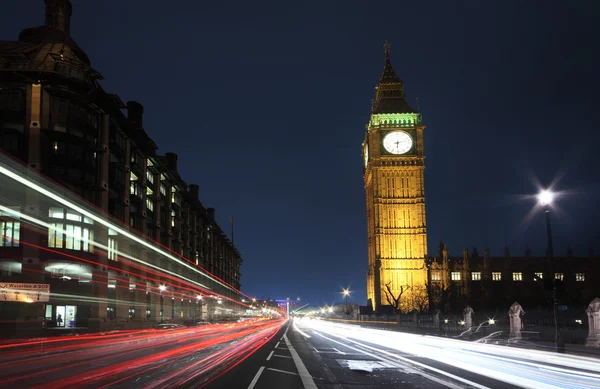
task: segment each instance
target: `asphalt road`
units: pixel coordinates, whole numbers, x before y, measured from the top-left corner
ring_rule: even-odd
[[[197,388],[231,368],[262,347],[278,332],[284,320],[259,320],[259,321],[162,330],[117,331],[76,336],[30,339],[0,342],[0,388],[41,388],[50,389],[73,388],[171,388],[191,387]]]
[[[509,348],[491,345],[369,329],[358,329],[354,326],[316,321],[302,321],[297,319],[288,321],[270,342],[226,374],[211,383],[208,388],[269,389],[275,388],[306,389],[425,388],[429,389],[448,388],[506,389],[524,387],[537,389],[548,388],[600,388],[600,360],[592,358],[558,355],[553,353]]]

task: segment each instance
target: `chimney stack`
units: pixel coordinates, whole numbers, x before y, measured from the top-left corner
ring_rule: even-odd
[[[72,6],[70,0],[45,0],[45,25],[50,28],[64,32],[66,36],[70,36],[70,18],[72,14]]]
[[[188,187],[188,189],[190,196],[193,200],[199,200],[199,186],[195,184],[190,184]]]
[[[215,221],[215,209],[213,208],[207,208],[207,214],[209,218],[213,221]]]
[[[166,153],[165,153],[167,165],[169,169],[176,172],[177,170],[177,165],[178,157],[176,153],[168,152]]]
[[[128,101],[127,104],[128,116],[128,120],[134,124],[135,124],[137,128],[143,128],[143,115],[144,109],[143,105],[138,102],[134,101]]]

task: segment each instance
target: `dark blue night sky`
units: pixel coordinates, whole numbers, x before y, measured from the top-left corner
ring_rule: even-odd
[[[536,201],[521,196],[537,192],[537,185],[555,184],[555,190],[567,192],[558,201],[553,223],[556,254],[564,254],[569,243],[577,255],[586,255],[590,245],[599,251],[600,137],[600,71],[599,25],[600,3],[592,0],[554,2],[339,1],[287,2],[222,1],[73,0],[72,36],[90,57],[93,66],[105,77],[104,88],[125,100],[139,100],[145,107],[144,127],[162,152],[178,152],[180,173],[188,183],[198,183],[203,205],[215,208],[220,225],[229,233],[228,216],[235,216],[235,242],[243,255],[242,290],[255,297],[299,297],[316,305],[341,301],[340,289],[350,285],[355,301],[366,302],[365,274],[367,266],[365,202],[362,175],[361,144],[377,82],[384,66],[383,42],[392,42],[391,59],[397,73],[403,77],[409,103],[418,96],[425,123],[426,187],[429,251],[434,256],[442,235],[451,254],[458,255],[464,247],[490,248],[492,255],[501,255],[506,241],[514,255],[522,255],[527,243],[538,256],[544,253],[546,242],[542,213],[530,213]],[[0,16],[0,40],[16,40],[20,29],[43,24],[43,0],[3,1]]]

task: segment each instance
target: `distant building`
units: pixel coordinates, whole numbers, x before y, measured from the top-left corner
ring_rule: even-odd
[[[545,256],[533,256],[530,250],[526,250],[523,256],[512,256],[507,247],[502,256],[491,257],[487,248],[480,255],[475,248],[470,252],[464,248],[462,257],[450,257],[446,245],[441,243],[437,257],[430,259],[430,268],[428,275],[430,290],[433,299],[432,303],[443,312],[459,312],[468,304],[475,310],[491,310],[500,309],[505,311],[516,301],[524,307],[547,309],[552,307],[552,277],[556,278],[559,304],[569,307],[586,307],[598,294],[598,285],[600,281],[600,259],[591,249],[586,256],[577,256],[569,249],[566,256],[555,256],[555,272],[551,275],[549,259]]]
[[[90,59],[70,36],[71,3],[67,0],[46,0],[45,26],[25,29],[20,33],[18,41],[0,41],[0,148],[57,182],[140,233],[170,249],[198,268],[203,268],[231,286],[216,285],[212,291],[239,301],[241,255],[216,222],[214,209],[204,207],[199,199],[199,186],[187,183],[178,175],[176,153],[157,154],[157,145],[148,137],[143,126],[143,106],[136,102],[123,103],[118,96],[105,92],[98,82],[104,78],[91,65]],[[20,222],[6,214],[0,214],[1,239],[0,244],[0,282],[34,282],[51,284],[51,290],[70,295],[89,295],[89,281],[103,280],[109,286],[121,281],[131,293],[122,294],[119,288],[94,289],[93,295],[107,299],[106,307],[54,299],[44,305],[0,302],[0,321],[43,317],[55,320],[60,310],[63,318],[69,308],[76,327],[113,318],[147,320],[179,319],[199,315],[199,308],[190,309],[184,289],[172,291],[178,296],[156,309],[156,284],[139,277],[124,282],[115,271],[84,266],[67,266],[77,260],[20,245],[19,240],[38,239],[42,246],[92,259],[100,265],[121,266],[116,252],[129,250],[128,245],[117,235],[91,237],[92,224],[81,216],[60,207],[53,207],[44,212],[52,228],[41,236],[20,227]],[[156,258],[158,268],[168,269],[183,277],[198,279],[198,274]],[[95,253],[83,243],[84,239],[100,239],[109,248],[109,252]],[[64,233],[68,229],[82,236],[74,241]],[[23,257],[37,259],[29,263]],[[146,255],[135,251],[131,255]]]

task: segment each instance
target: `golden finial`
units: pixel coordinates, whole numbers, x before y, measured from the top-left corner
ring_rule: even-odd
[[[384,50],[386,57],[389,57],[390,47],[391,49],[391,44],[386,40],[384,44]]]

